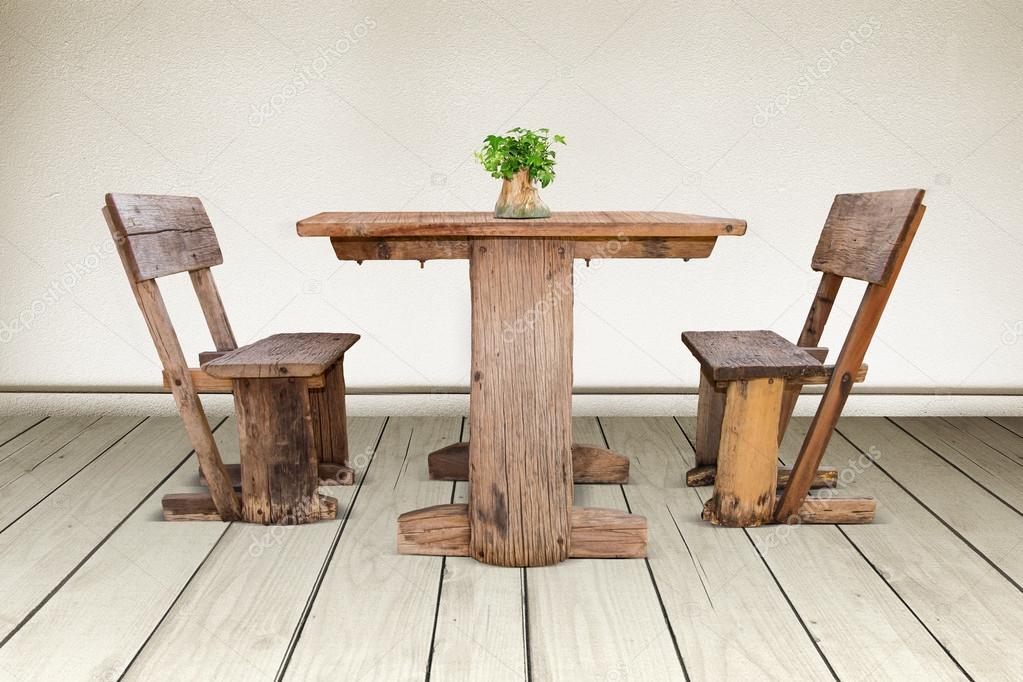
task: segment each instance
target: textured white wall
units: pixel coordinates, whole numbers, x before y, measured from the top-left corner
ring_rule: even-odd
[[[296,238],[294,221],[321,210],[490,209],[499,187],[470,158],[483,136],[515,125],[548,127],[567,136],[557,181],[542,194],[554,209],[659,209],[743,217],[750,223],[748,236],[723,240],[706,261],[613,261],[577,271],[576,380],[578,389],[640,390],[692,388],[698,371],[677,338],[683,328],[771,328],[791,337],[798,331],[816,282],[808,261],[834,193],[919,185],[928,189],[926,219],[868,358],[874,390],[1017,393],[1023,373],[1023,116],[1023,4],[1013,0],[788,2],[719,1],[527,2],[162,2],[158,0],[65,3],[17,0],[0,3],[0,271],[0,389],[146,388],[158,377],[154,352],[97,210],[106,191],[195,194],[204,198],[228,260],[216,273],[240,341],[284,330],[344,330],[364,334],[346,366],[353,389],[459,387],[468,384],[468,266],[462,262],[338,264],[325,241]],[[187,351],[210,347],[186,278],[165,285]],[[826,344],[836,349],[860,291],[850,285],[840,300]]]

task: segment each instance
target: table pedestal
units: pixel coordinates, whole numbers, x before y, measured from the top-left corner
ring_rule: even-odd
[[[538,566],[554,564],[573,557],[643,557],[646,551],[646,519],[615,510],[572,508],[573,464],[571,433],[573,266],[574,242],[541,238],[473,238],[469,246],[472,299],[472,357],[470,398],[469,505],[440,505],[402,515],[399,521],[399,551],[405,553],[471,556],[484,563],[506,566]]]

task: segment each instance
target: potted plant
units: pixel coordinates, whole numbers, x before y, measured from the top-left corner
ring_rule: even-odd
[[[553,181],[556,152],[552,148],[554,144],[565,144],[565,138],[560,135],[550,136],[548,128],[540,128],[535,131],[517,127],[510,130],[506,136],[490,135],[486,137],[482,148],[475,153],[476,158],[493,177],[503,179],[502,189],[495,207],[495,216],[499,218],[545,218],[550,216],[550,210],[539,197],[535,183],[539,183],[541,187],[546,187]]]

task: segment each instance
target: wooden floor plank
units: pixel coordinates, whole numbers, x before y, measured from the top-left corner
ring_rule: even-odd
[[[1023,439],[986,419],[966,418],[941,419],[896,417],[891,420],[966,475],[1019,510],[1023,510]]]
[[[844,680],[889,679],[961,680],[965,678],[954,662],[836,526],[805,525],[800,527],[774,526],[750,529],[750,533],[766,563],[839,677]],[[785,459],[794,460],[802,441],[800,434],[792,430],[780,448]],[[679,418],[679,422],[691,440],[695,438],[696,418]],[[843,486],[840,494],[868,493],[854,486]]]
[[[522,569],[497,570],[467,557],[446,557],[442,563],[444,568],[435,628],[430,669],[431,679],[444,680],[485,679],[492,682],[526,679],[526,663],[525,608]],[[468,503],[468,483],[459,482],[454,485],[453,503]],[[468,423],[463,420],[461,440],[467,437]]]
[[[0,650],[0,667],[19,680],[118,680],[199,566],[227,528],[227,524],[210,522],[168,523],[162,521],[161,498],[164,493],[183,491],[196,484],[197,461],[193,454],[112,536]],[[220,429],[220,434],[234,429]]]
[[[609,447],[631,459],[630,483],[624,487],[632,512],[647,516],[650,531],[649,560],[690,679],[695,680],[743,679],[831,679],[831,672],[769,573],[751,541],[742,529],[717,528],[699,518],[708,492],[683,486],[684,473],[695,464],[694,452],[672,418],[601,418]]]
[[[527,569],[530,648],[534,679],[543,680],[600,679],[681,680],[684,675],[645,560],[573,560],[551,567]],[[628,510],[620,485],[575,485],[575,505]],[[577,419],[573,420],[573,442],[606,447],[599,425],[595,418]]]
[[[0,447],[0,464],[27,448],[40,451],[48,448],[51,454],[72,440],[81,432],[101,418],[97,416],[78,416],[49,418],[27,429],[20,429],[18,433],[13,433],[10,438],[3,439],[3,443]]]
[[[462,420],[458,418],[394,418],[390,419],[341,541],[330,563],[285,672],[285,679],[300,680],[315,679],[328,671],[332,679],[421,679],[426,671],[438,599],[441,557],[396,555],[397,518],[402,512],[450,501],[451,486],[427,479],[427,454],[458,439]]]
[[[434,638],[434,650],[430,667],[432,680],[524,680],[526,676],[526,640],[524,626],[523,569],[508,568],[500,569],[480,564],[467,557],[447,557],[444,561],[444,576]],[[467,503],[467,483],[457,483],[456,503]]]
[[[9,441],[26,431],[44,422],[46,418],[41,416],[17,415],[0,417],[0,445],[4,445]]]
[[[1023,437],[1023,417],[992,417],[991,420],[1006,429],[1012,432],[1018,436]]]
[[[72,418],[51,418],[6,443],[0,450],[0,531],[69,479],[143,421],[138,417],[76,417]]]
[[[857,446],[875,447],[878,466],[897,480],[909,492],[1019,584],[1023,586],[1023,517],[1017,509],[1023,509],[1023,480],[1013,469],[1021,468],[973,437],[967,435],[941,420],[898,420],[910,430],[911,436],[887,419],[879,418],[850,419],[841,431]],[[1001,495],[1008,505],[987,491]]]
[[[992,419],[979,417],[944,417],[943,421],[964,432],[980,440],[1013,462],[1023,467],[1023,437]]]
[[[179,418],[148,419],[52,494],[24,515],[0,535],[0,639],[5,638],[101,543],[164,478],[188,456],[191,446]]]
[[[358,418],[349,420],[349,438],[357,486],[323,487],[321,491],[338,499],[339,511],[338,520],[293,527],[267,527],[243,523],[233,523],[132,665],[124,679],[132,680],[171,679],[273,679],[285,657],[320,571],[362,481],[385,420],[381,418]],[[238,439],[234,422],[227,425],[231,436],[226,451],[237,461]]]
[[[525,679],[527,624],[532,679],[681,679],[676,640],[690,679],[832,679],[825,657],[839,679],[963,679],[958,663],[973,679],[1015,679],[1023,676],[1023,653],[1017,645],[1023,626],[1023,564],[1023,518],[1008,506],[1016,503],[1021,438],[991,420],[951,419],[843,420],[824,461],[853,482],[842,493],[875,495],[879,503],[877,522],[867,526],[736,529],[713,528],[698,518],[708,491],[683,488],[683,475],[694,459],[687,440],[671,419],[605,419],[609,446],[632,459],[632,480],[624,489],[633,512],[649,517],[652,578],[643,561],[579,560],[527,572],[528,602],[524,610],[522,572],[449,559],[441,588],[441,558],[395,555],[395,520],[399,512],[451,500],[452,484],[427,480],[425,454],[458,438],[459,419],[392,419],[361,488],[329,489],[334,496],[358,495],[348,521],[325,574],[319,573],[335,536],[319,537],[319,525],[274,530],[240,524],[158,522],[161,493],[199,489],[193,456],[138,508],[132,511],[189,452],[179,420],[149,419],[102,452],[115,422],[81,422],[4,440],[0,419],[1,509],[28,471],[56,486],[0,535],[0,639],[17,630],[0,650],[0,679],[116,679],[132,661],[126,679],[273,679],[294,645],[284,676],[291,679],[423,679],[435,622],[431,679]],[[626,503],[619,486],[576,486],[576,503],[617,508]],[[782,448],[782,459],[791,463],[808,421],[796,419]],[[603,444],[595,421],[575,420],[575,440]],[[216,432],[227,460],[236,459],[236,432],[231,423]],[[364,468],[370,454],[356,444],[375,439],[353,424],[353,459]],[[316,598],[306,612],[306,599],[322,574]],[[874,467],[859,449],[878,458]]]
[[[1023,593],[913,496],[924,491],[919,484],[936,476],[935,489],[945,489],[943,468],[951,469],[932,454],[928,456],[942,466],[928,465],[920,446],[885,419],[847,418],[842,420],[825,458],[825,464],[841,468],[860,461],[862,453],[872,453],[880,466],[865,466],[856,476],[856,491],[874,496],[878,502],[878,516],[874,524],[845,526],[842,530],[912,611],[974,679],[1016,679],[1023,673],[1023,649],[1017,646],[1023,626]],[[917,462],[920,466],[908,466],[896,483],[881,467],[896,469],[897,462]],[[809,423],[797,419],[789,428],[801,440]]]

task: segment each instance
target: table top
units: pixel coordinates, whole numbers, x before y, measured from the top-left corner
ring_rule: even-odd
[[[620,211],[597,212],[557,212],[544,219],[503,219],[494,217],[493,212],[325,212],[301,220],[296,224],[299,236],[362,239],[387,238],[417,239],[452,239],[472,237],[548,237],[589,239],[656,238],[664,239],[742,235],[746,230],[746,222],[740,219],[712,217],[668,212]]]

